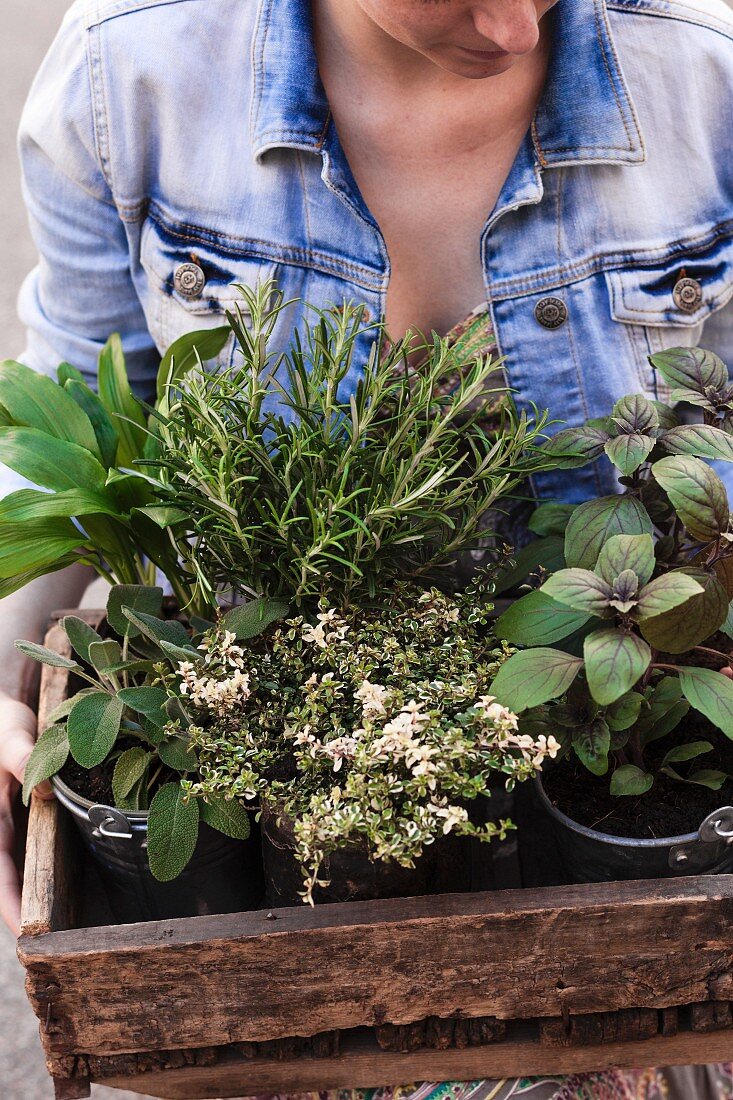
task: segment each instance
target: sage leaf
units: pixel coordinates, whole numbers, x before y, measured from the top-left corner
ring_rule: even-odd
[[[246,641],[262,633],[269,625],[286,617],[290,609],[289,604],[283,600],[275,600],[262,598],[253,600],[246,604],[234,608],[225,615],[223,621],[226,629],[235,634],[237,641]]]
[[[85,621],[75,616],[67,616],[62,619],[60,624],[67,636],[75,652],[84,660],[90,662],[89,649],[91,644],[102,642],[101,636]]]
[[[62,656],[45,646],[21,640],[17,640],[14,644],[16,649],[33,660],[51,667],[63,668],[72,671],[81,671],[80,666],[74,661]]]
[[[138,610],[134,611],[127,607],[123,607],[122,612],[138,633],[144,636],[158,646],[164,641],[181,648],[185,648],[190,642],[190,635],[182,623],[174,619],[164,620]]]
[[[96,672],[102,675],[110,672],[113,667],[123,663],[122,649],[117,641],[113,640],[92,642],[89,648],[89,660]]]
[[[627,796],[639,796],[648,792],[654,784],[654,777],[634,765],[625,765],[616,769],[611,779],[610,790],[611,795],[616,797]]]
[[[143,715],[156,726],[161,728],[167,724],[168,718],[165,707],[169,697],[166,691],[160,687],[141,686],[121,689],[117,694],[122,703],[136,712]]]
[[[160,741],[157,747],[159,757],[166,766],[177,772],[184,773],[196,771],[198,766],[197,754],[190,748],[187,740],[182,737],[171,737]]]
[[[185,799],[179,783],[167,783],[157,792],[151,803],[148,815],[148,855],[151,872],[156,879],[163,882],[173,880],[183,871],[193,855],[197,844],[199,825],[199,806],[195,798]]]
[[[637,635],[610,628],[593,632],[586,637],[584,645],[585,672],[592,697],[603,706],[611,705],[632,688],[647,669],[651,660],[650,647]]]
[[[583,666],[583,660],[553,649],[540,647],[516,653],[503,664],[493,682],[491,690],[501,703],[517,713],[565,694]]]
[[[28,806],[33,789],[41,783],[56,775],[66,764],[69,754],[69,741],[65,725],[51,725],[41,736],[36,743],[26,765],[23,781],[23,803]]]
[[[692,667],[680,667],[678,674],[683,693],[692,706],[707,718],[728,737],[733,738],[733,681],[714,670]]]
[[[71,753],[77,763],[86,769],[90,769],[102,763],[113,748],[119,734],[123,712],[123,704],[120,699],[101,691],[91,693],[78,699],[69,714],[67,721],[68,736]]]
[[[241,802],[208,796],[208,800],[200,802],[199,807],[202,820],[211,827],[230,838],[238,840],[246,840],[250,837],[251,831],[250,813]]]
[[[130,805],[130,795],[143,777],[147,774],[153,755],[141,747],[133,747],[121,754],[116,763],[112,781],[112,786],[116,807],[123,809],[138,809],[139,807]]]
[[[140,632],[123,613],[123,608],[133,612],[140,612],[155,615],[159,614],[162,608],[163,594],[162,588],[143,586],[117,585],[110,590],[107,605],[107,618],[110,625],[121,637],[135,638]]]

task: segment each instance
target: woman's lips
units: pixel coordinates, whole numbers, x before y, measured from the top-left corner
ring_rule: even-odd
[[[478,60],[489,61],[502,59],[509,56],[508,52],[500,49],[494,50],[478,50],[460,46],[459,49],[463,52]]]

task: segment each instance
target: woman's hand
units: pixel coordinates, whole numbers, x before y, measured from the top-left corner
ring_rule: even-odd
[[[13,804],[23,779],[26,764],[35,743],[36,716],[30,707],[5,695],[0,695],[0,915],[15,936],[19,935],[21,906],[20,879],[14,859],[15,828],[13,818]],[[43,798],[53,798],[51,784],[45,783],[36,789],[36,793]]]

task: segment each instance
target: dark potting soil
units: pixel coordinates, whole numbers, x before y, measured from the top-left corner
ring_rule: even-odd
[[[674,746],[697,740],[709,740],[714,746],[714,750],[687,764],[673,765],[683,776],[699,768],[712,768],[733,774],[733,743],[696,712],[691,711],[675,732],[649,746],[645,755],[650,771],[655,773],[654,787],[644,795],[636,797],[612,797],[609,792],[610,773],[604,777],[597,777],[588,772],[574,756],[547,769],[543,776],[545,790],[552,803],[570,818],[587,827],[616,836],[651,839],[682,835],[696,831],[710,813],[723,806],[733,805],[733,780],[729,779],[719,791],[677,781],[656,771],[664,755]]]
[[[76,794],[94,803],[115,806],[111,780],[111,773],[107,774],[103,764],[89,771],[83,768],[70,756],[66,763],[59,773],[59,778]]]

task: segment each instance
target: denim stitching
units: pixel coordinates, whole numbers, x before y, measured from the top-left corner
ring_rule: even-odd
[[[608,0],[607,5],[608,10],[613,10],[623,14],[636,14],[653,18],[665,18],[670,20],[704,28],[719,34],[727,38],[733,38],[733,26],[717,21],[714,17],[706,16],[704,12],[699,12],[701,19],[692,18],[689,9],[684,9],[679,12],[649,7],[645,8],[639,7],[630,8],[624,5],[622,0]]]
[[[264,68],[264,52],[269,26],[269,13],[271,9],[268,5],[267,0],[263,0],[259,7],[251,45],[252,77],[252,101],[250,107],[250,132],[253,138],[260,116]],[[258,54],[255,49],[260,43],[261,25],[264,18],[268,18],[264,28],[264,37]]]

